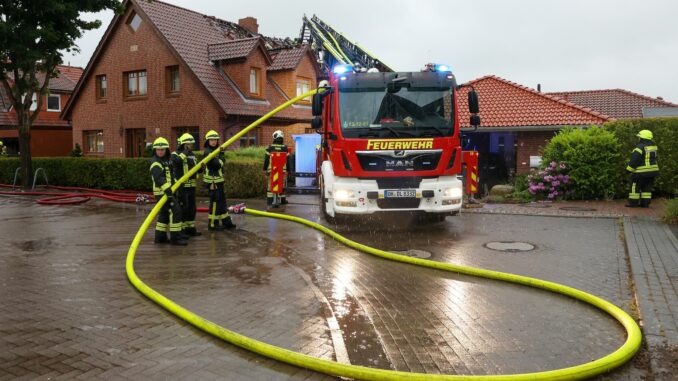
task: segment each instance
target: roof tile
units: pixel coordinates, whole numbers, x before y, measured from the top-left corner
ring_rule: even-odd
[[[642,110],[646,107],[677,107],[678,105],[657,98],[653,98],[622,89],[607,89],[605,90],[571,91],[565,92],[552,92],[547,94],[560,97],[576,104],[590,108],[606,114],[616,119],[637,118],[643,117]]]

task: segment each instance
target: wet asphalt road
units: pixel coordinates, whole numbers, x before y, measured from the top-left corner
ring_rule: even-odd
[[[385,261],[349,249],[315,231],[293,223],[248,216],[236,216],[236,231],[212,233],[192,240],[186,249],[152,245],[152,233],[148,233],[137,255],[136,269],[141,279],[176,302],[228,328],[283,347],[324,358],[377,367],[429,373],[476,374],[531,372],[569,366],[596,359],[616,349],[625,340],[622,328],[609,317],[575,301],[541,291]],[[328,377],[268,360],[207,337],[144,299],[126,281],[123,264],[129,243],[148,208],[94,203],[73,207],[48,207],[4,197],[0,201],[0,275],[2,308],[0,312],[0,379],[44,377],[96,379],[182,379],[323,379]],[[594,292],[630,312],[631,293],[620,227],[615,219],[599,219],[482,215],[475,214],[449,218],[437,225],[411,225],[398,217],[375,221],[369,228],[353,223],[338,230],[356,241],[387,250],[415,250],[434,259],[539,277]],[[293,198],[286,212],[319,221],[313,196]],[[526,252],[498,252],[483,247],[491,241],[517,241],[532,243],[536,249]],[[632,363],[604,379],[642,380],[644,369]]]

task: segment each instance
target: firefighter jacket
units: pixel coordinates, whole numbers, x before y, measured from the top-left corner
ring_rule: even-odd
[[[641,139],[637,146],[633,150],[626,170],[642,177],[656,177],[659,173],[659,168],[657,160],[657,147],[651,140]]]
[[[161,158],[154,155],[151,160],[150,171],[153,183],[153,194],[159,198],[164,195],[170,189],[174,182],[173,176],[172,161],[168,158]]]
[[[222,151],[217,156],[210,160],[206,165],[206,170],[203,179],[205,184],[215,184],[224,182],[223,169],[225,162],[225,157]],[[212,147],[207,144],[204,150],[204,155],[207,156],[215,150],[219,150],[219,147]]]
[[[172,153],[171,159],[173,164],[174,174],[174,179],[180,179],[186,173],[192,169],[197,163],[197,159],[193,151],[186,148],[181,144],[176,151]],[[184,188],[195,188],[197,183],[197,173],[189,178],[183,185]]]
[[[266,155],[264,161],[263,169],[268,172],[272,171],[271,170],[271,161],[270,157],[272,152],[284,152],[289,153],[288,149],[287,145],[274,143],[266,148]],[[286,172],[287,170],[288,164],[290,157],[288,153],[287,161],[282,171]]]

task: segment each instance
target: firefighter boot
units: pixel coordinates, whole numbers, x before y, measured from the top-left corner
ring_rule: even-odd
[[[195,227],[190,227],[185,229],[185,233],[188,235],[194,237],[199,236],[203,233],[198,232]]]
[[[182,246],[186,246],[188,243],[186,239],[184,239],[181,233],[171,233],[170,244],[173,245]]]
[[[208,230],[213,231],[219,231],[224,230],[224,227],[220,226],[220,224],[219,220],[215,220],[213,223],[213,227],[211,223],[208,227]]]
[[[156,230],[155,233],[154,243],[157,244],[161,244],[170,242],[169,241],[167,235],[167,233],[163,231],[160,231]]]
[[[230,216],[228,216],[222,220],[223,227],[226,229],[232,229],[236,228],[236,226],[232,221]]]
[[[289,203],[288,202],[286,196],[282,196],[281,199],[281,205],[285,205]]]

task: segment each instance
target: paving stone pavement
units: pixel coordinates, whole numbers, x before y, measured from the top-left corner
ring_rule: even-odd
[[[549,293],[389,262],[350,250],[316,232],[292,223],[238,215],[238,230],[199,237],[177,252],[169,246],[154,246],[150,232],[145,238],[136,263],[138,275],[151,286],[186,307],[226,327],[281,346],[330,359],[338,357],[336,337],[331,321],[336,319],[350,363],[393,369],[437,373],[479,374],[536,371],[582,363],[611,352],[623,342],[624,331],[607,316],[577,302]],[[322,380],[330,377],[267,360],[207,336],[167,313],[137,293],[125,279],[124,262],[128,244],[148,209],[95,203],[74,207],[49,207],[0,198],[0,301],[0,379],[240,379]],[[399,231],[362,231],[359,226],[342,230],[352,239],[389,250],[423,249],[429,251],[434,259],[536,276],[578,287],[606,298],[632,313],[629,276],[617,221],[610,219],[567,219],[548,217],[468,215],[433,226],[415,226]],[[482,247],[489,240],[523,240],[536,244],[537,250],[523,253],[499,253]],[[647,375],[641,365],[631,364],[601,379],[641,380]],[[299,197],[299,205],[289,205],[288,213],[318,220],[319,211],[312,201]]]
[[[624,231],[633,273],[633,278],[645,337],[650,349],[650,356],[655,380],[676,380],[678,369],[678,358],[675,357],[678,352],[678,240],[665,224],[645,218],[624,218]]]

